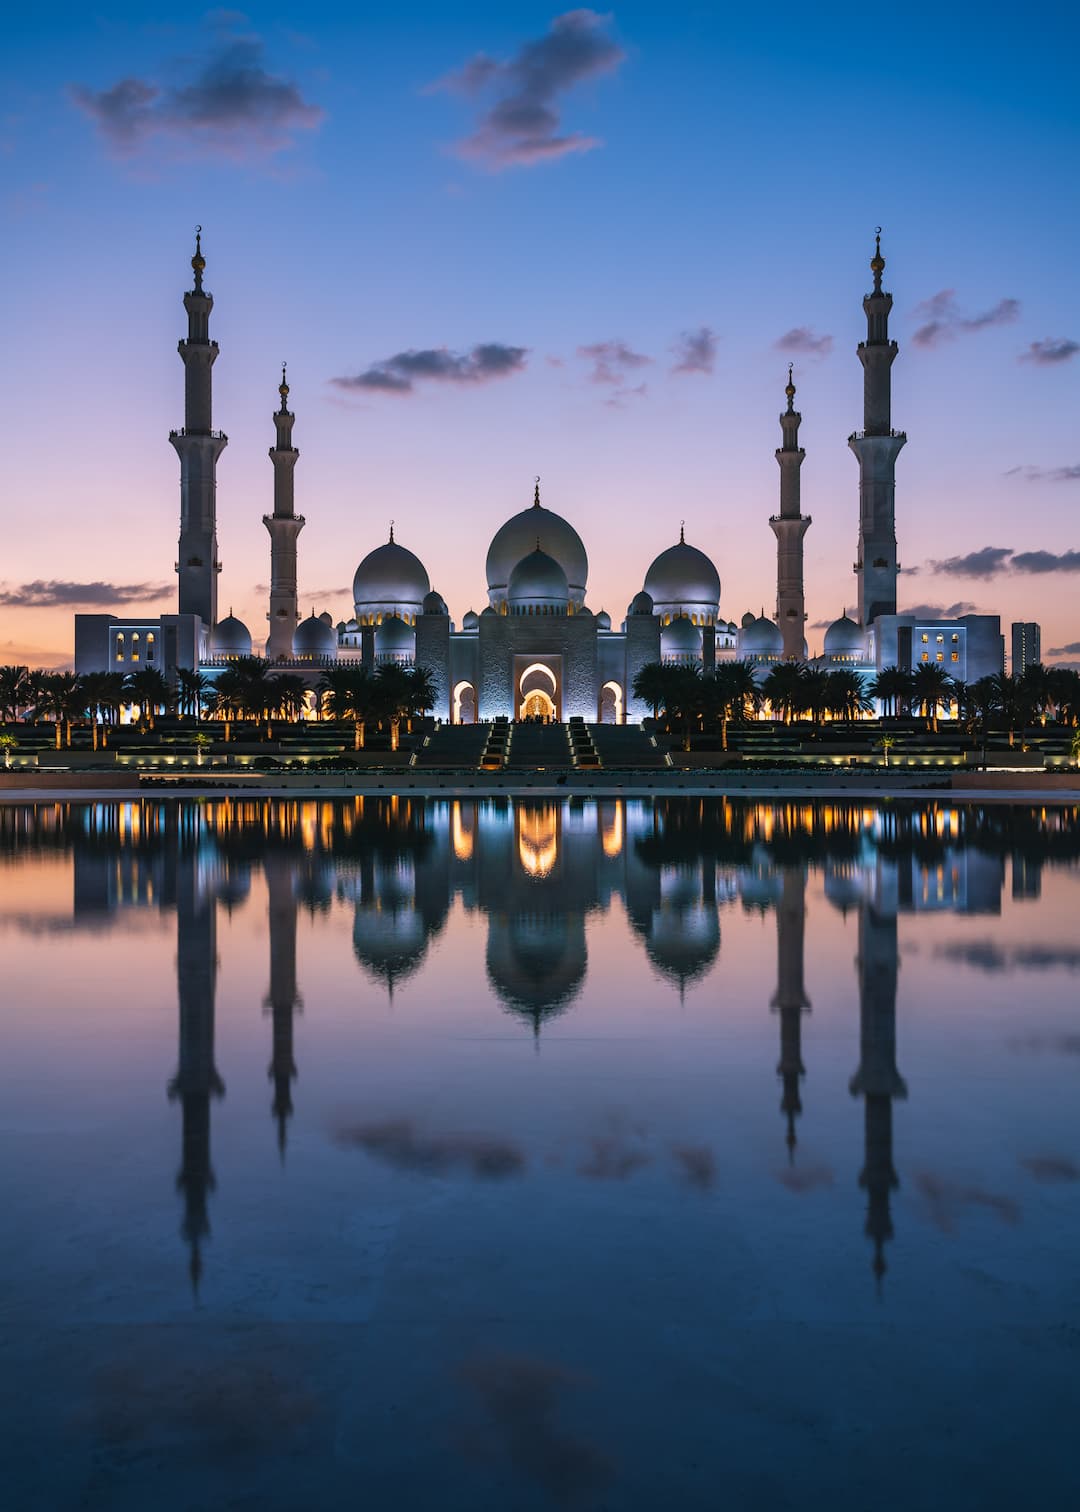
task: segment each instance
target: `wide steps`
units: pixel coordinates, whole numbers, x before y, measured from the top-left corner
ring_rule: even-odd
[[[587,727],[594,747],[604,769],[654,769],[669,766],[666,752],[658,747],[640,725],[632,724],[620,725],[592,724]]]
[[[415,768],[453,768],[474,769],[478,767],[492,726],[486,723],[459,725],[443,724],[433,731],[427,741],[417,748],[413,762]]]

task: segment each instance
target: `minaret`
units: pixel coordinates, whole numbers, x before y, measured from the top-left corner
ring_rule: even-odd
[[[208,338],[208,324],[214,298],[202,288],[205,262],[201,249],[201,226],[196,234],[196,250],[191,262],[194,273],[194,289],[183,296],[188,318],[188,336],[177,344],[185,369],[185,421],[183,430],[170,432],[169,438],[181,461],[181,517],[177,567],[179,578],[178,607],[180,614],[196,614],[211,630],[217,621],[217,578],[220,571],[216,530],[216,463],[227,442],[227,436],[212,429],[212,367],[218,355],[218,344]]]
[[[795,387],[790,366],[786,389],[787,409],[779,416],[784,442],[775,453],[781,472],[780,495],[780,514],[770,518],[770,525],[777,538],[777,623],[783,636],[783,655],[786,660],[802,661],[805,657],[804,646],[805,601],[804,594],[803,538],[812,520],[800,512],[800,471],[806,452],[797,444],[801,416],[794,408]]]
[[[284,1161],[288,1120],[292,1113],[291,1083],[297,1074],[293,1045],[294,1012],[301,1006],[296,981],[297,903],[293,880],[293,868],[286,853],[269,852],[264,863],[264,872],[267,884],[270,955],[270,986],[264,1006],[272,1015],[272,1058],[268,1073],[274,1087],[272,1111],[277,1124],[279,1153]]]
[[[874,1243],[873,1271],[879,1285],[886,1269],[884,1243],[893,1236],[890,1206],[891,1192],[899,1185],[892,1156],[892,1101],[907,1096],[907,1086],[896,1068],[896,1004],[898,965],[897,914],[879,912],[870,900],[862,900],[859,911],[859,952],[857,961],[860,1005],[860,1064],[848,1087],[852,1095],[864,1097],[864,1165],[858,1181],[867,1194],[866,1234]]]
[[[177,983],[179,1006],[179,1056],[177,1073],[167,1088],[170,1100],[180,1099],[182,1111],[182,1161],[176,1184],[184,1198],[184,1216],[181,1232],[190,1247],[189,1269],[193,1288],[197,1291],[202,1269],[200,1243],[210,1233],[206,1199],[215,1186],[210,1154],[211,1098],[223,1096],[225,1089],[214,1062],[214,1023],[217,962],[215,900],[201,893],[194,843],[177,862]]]
[[[297,598],[297,538],[305,523],[304,517],[294,513],[294,471],[299,452],[292,444],[292,429],[295,417],[287,408],[289,390],[284,363],[279,391],[281,400],[280,407],[274,416],[277,443],[268,452],[274,468],[274,510],[272,515],[264,515],[263,521],[271,537],[271,558],[269,619],[270,627],[266,650],[269,659],[291,656],[294,632],[299,621]]]
[[[860,463],[860,520],[857,562],[859,622],[865,629],[878,615],[896,614],[898,565],[895,526],[895,461],[906,440],[906,434],[891,430],[891,367],[899,348],[888,336],[888,318],[893,296],[881,288],[886,259],[881,255],[879,226],[875,253],[870,265],[874,278],[874,290],[862,300],[867,320],[867,339],[856,348],[864,370],[864,430],[849,437],[848,444]]]
[[[801,1053],[801,1019],[810,1007],[804,984],[805,874],[801,867],[784,867],[781,896],[777,908],[778,986],[769,1006],[780,1015],[780,1058],[776,1072],[782,1079],[783,1091],[781,1109],[787,1120],[786,1144],[792,1160],[796,1144],[795,1119],[801,1113],[800,1080],[805,1074]]]

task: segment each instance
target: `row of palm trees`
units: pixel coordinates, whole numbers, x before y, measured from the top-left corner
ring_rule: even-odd
[[[1019,678],[1005,674],[983,678],[970,684],[954,679],[937,663],[922,664],[912,671],[899,668],[883,668],[867,686],[854,670],[817,668],[794,662],[776,663],[759,684],[752,663],[736,661],[719,664],[708,673],[692,666],[656,662],[642,666],[632,682],[634,697],[651,706],[656,719],[662,709],[669,727],[681,729],[686,742],[692,730],[719,726],[725,751],[728,725],[764,712],[788,724],[807,718],[816,726],[826,717],[847,721],[865,717],[880,703],[886,719],[922,717],[928,730],[937,731],[940,714],[951,710],[972,737],[996,728],[1008,732],[1011,746],[1018,731],[1023,744],[1029,727],[1052,718],[1072,728],[1080,724],[1080,673],[1073,670],[1032,665]]]
[[[271,738],[274,720],[294,721],[312,708],[317,717],[348,721],[354,726],[356,748],[362,748],[367,728],[390,729],[392,747],[396,750],[400,725],[426,712],[435,702],[434,680],[428,670],[388,664],[373,670],[354,664],[313,671],[309,679],[273,672],[262,659],[238,658],[212,682],[198,670],[179,670],[172,684],[156,669],[146,668],[127,674],[34,671],[24,666],[0,666],[0,725],[26,717],[55,723],[57,748],[71,744],[72,725],[87,720],[91,725],[93,750],[107,743],[108,730],[120,722],[122,709],[135,708],[140,726],[153,730],[156,717],[164,711],[198,723],[208,717],[223,722],[226,740],[235,721],[261,722]]]

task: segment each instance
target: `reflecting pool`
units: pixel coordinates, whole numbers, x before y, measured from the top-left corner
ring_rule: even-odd
[[[2,978],[0,1342],[6,1505],[27,1509],[543,1508],[981,1508],[1077,1505],[1080,1383],[1080,809],[934,801],[660,800],[146,800],[0,805]]]

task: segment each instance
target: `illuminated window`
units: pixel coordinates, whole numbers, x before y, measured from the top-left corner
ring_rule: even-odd
[[[121,633],[116,635],[115,656],[116,661],[123,661],[125,658],[125,636]]]
[[[939,651],[936,655],[936,661],[939,663],[943,662],[944,658],[944,653]]]
[[[140,652],[139,637],[138,633],[132,633],[131,658],[132,662],[140,660]]]
[[[960,638],[958,633],[954,633],[951,638],[952,644],[957,645]]]
[[[951,654],[951,661],[956,664],[959,660],[959,655],[958,651],[953,651]]]
[[[944,636],[942,633],[938,633],[936,637],[936,641],[939,645],[944,643]]]
[[[146,660],[153,660],[155,653],[155,638],[153,633],[148,633],[146,643]]]
[[[921,655],[921,660],[924,664],[929,661],[929,653],[924,651]]]
[[[929,638],[927,633],[922,633],[921,640],[922,644],[927,644]]]

